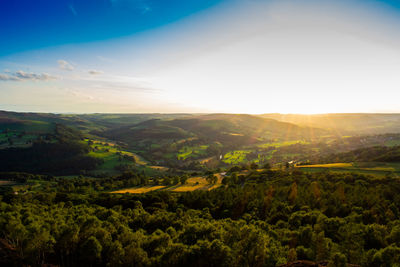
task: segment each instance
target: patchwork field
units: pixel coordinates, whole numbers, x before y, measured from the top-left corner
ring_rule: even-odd
[[[25,132],[13,131],[9,131],[11,132],[4,133],[0,133],[0,148],[17,147],[27,147],[31,146],[33,141],[37,140],[39,137],[39,135],[31,134],[26,134]]]
[[[90,145],[93,150],[89,153],[89,157],[90,156],[103,159],[104,163],[98,168],[98,171],[105,171],[112,172],[116,169],[118,165],[126,165],[131,166],[142,165],[146,165],[147,162],[137,155],[131,152],[122,150],[117,146],[114,143],[95,140],[95,141],[87,139],[85,141]]]

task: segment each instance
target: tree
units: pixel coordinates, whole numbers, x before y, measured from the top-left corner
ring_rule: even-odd
[[[346,267],[347,265],[347,261],[346,256],[341,253],[335,253],[332,258],[329,264],[328,263],[328,267]]]
[[[272,169],[271,168],[270,162],[269,164],[268,162],[264,164],[263,167],[264,169],[268,170]]]
[[[182,175],[180,178],[180,183],[183,184],[181,185],[186,184],[188,177],[187,175]]]
[[[250,164],[250,169],[254,170],[258,169],[259,165],[258,167],[258,164],[257,164],[253,162],[253,163]]]
[[[99,241],[94,236],[90,236],[83,244],[80,251],[81,251],[82,259],[83,261],[88,263],[92,265],[93,264],[94,264],[101,259],[102,246],[101,245]]]
[[[218,179],[215,175],[211,174],[209,174],[206,178],[207,182],[211,184],[215,184],[218,180]]]
[[[294,182],[291,187],[290,190],[289,194],[288,199],[293,205],[294,203],[295,202],[297,197],[298,187],[296,182]]]
[[[289,162],[286,162],[285,164],[285,168],[288,169],[290,168],[290,166]]]
[[[163,185],[169,186],[170,184],[171,186],[171,178],[169,177],[164,177],[163,180]]]
[[[180,177],[179,176],[175,176],[173,179],[173,184],[176,185],[180,182]]]

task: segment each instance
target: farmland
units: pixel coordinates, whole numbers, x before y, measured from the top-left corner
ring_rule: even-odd
[[[99,166],[98,170],[103,171],[108,171],[114,172],[118,165],[136,166],[136,164],[141,165],[145,165],[146,163],[142,158],[135,154],[131,152],[121,150],[120,148],[113,143],[109,142],[94,140],[85,139],[85,142],[90,145],[92,150],[89,154],[89,156],[102,159],[105,161],[101,166]]]
[[[37,140],[39,137],[39,135],[32,133],[28,134],[24,132],[18,131],[10,131],[6,132],[0,133],[0,148],[15,147],[26,147],[31,145],[33,141]]]
[[[123,189],[111,192],[112,193],[130,193],[135,194],[146,193],[152,191],[159,190],[165,188],[165,186],[143,186],[141,187],[137,187],[133,188]]]
[[[273,147],[277,148],[285,146],[288,146],[296,144],[308,144],[310,143],[302,140],[294,140],[290,141],[276,142],[266,143],[258,145],[261,148],[268,148]]]
[[[250,153],[252,151],[246,150],[234,150],[236,151],[232,151],[225,154],[223,158],[223,162],[224,162],[231,165],[244,163],[246,160],[246,154]]]
[[[125,193],[140,194],[149,192],[154,191],[161,191],[184,192],[188,192],[198,190],[205,190],[207,191],[215,189],[222,185],[222,175],[216,174],[218,179],[216,184],[211,184],[207,181],[205,177],[194,177],[188,178],[185,184],[174,185],[170,186],[159,185],[149,186],[141,186],[113,191],[110,193]]]
[[[341,163],[319,164],[311,165],[295,166],[305,172],[321,172],[328,171],[338,173],[354,173],[367,175],[371,175],[380,178],[389,175],[400,176],[400,163],[390,163],[368,162],[359,162],[355,163]]]
[[[22,232],[28,233],[22,244],[38,244],[38,248],[20,246],[16,248],[27,256],[23,259],[32,266],[41,261],[43,247],[51,244],[45,253],[46,261],[57,266],[80,266],[80,261],[87,266],[107,266],[109,259],[107,253],[113,254],[112,266],[128,266],[137,255],[144,255],[144,266],[189,266],[195,252],[203,258],[205,252],[210,258],[233,250],[232,259],[249,252],[247,247],[274,242],[271,255],[282,255],[279,263],[285,263],[287,258],[330,260],[340,249],[350,262],[365,266],[383,266],[379,261],[381,253],[393,248],[398,236],[400,159],[399,134],[364,136],[353,135],[314,139],[307,139],[307,134],[295,135],[286,139],[286,130],[294,128],[289,125],[256,119],[247,116],[218,114],[211,116],[199,115],[197,119],[179,119],[153,120],[141,122],[116,115],[104,115],[105,120],[85,115],[77,119],[72,115],[63,117],[68,125],[56,123],[56,131],[44,133],[15,130],[3,130],[0,135],[5,147],[0,150],[2,171],[0,189],[4,218],[2,240],[11,240]],[[80,256],[83,248],[89,251],[97,250],[102,256],[89,259]],[[69,256],[69,252],[75,259],[70,265],[56,259]],[[77,250],[58,251],[67,243],[76,246]],[[176,256],[178,260],[190,258],[190,262],[164,262]],[[254,262],[238,262],[235,266],[253,266]],[[65,233],[78,233],[72,239],[65,241]],[[154,248],[153,244],[165,239],[165,246]],[[370,241],[376,236],[382,236],[380,245]],[[133,248],[134,240],[144,240],[138,247]],[[268,265],[261,262],[260,266],[278,266],[277,260]],[[172,254],[183,251],[189,252],[182,256]],[[373,265],[363,264],[374,257]],[[244,248],[234,252],[242,242]],[[267,253],[261,250],[259,257],[264,257]],[[299,243],[288,246],[292,239]],[[47,229],[61,227],[50,233]],[[34,138],[32,144],[22,144]],[[118,260],[128,254],[123,263]],[[215,236],[222,236],[217,244]],[[322,250],[326,255],[320,256]]]
[[[178,161],[179,160],[184,160],[191,157],[196,158],[201,157],[206,155],[206,150],[208,147],[208,145],[199,145],[201,146],[196,146],[192,147],[188,146],[184,146],[182,149],[181,148],[177,154]]]

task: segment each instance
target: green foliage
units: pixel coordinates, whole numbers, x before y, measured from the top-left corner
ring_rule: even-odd
[[[365,266],[395,266],[399,259],[399,233],[400,219],[398,209],[400,198],[397,193],[400,188],[399,179],[389,178],[377,180],[370,177],[335,174],[310,174],[268,170],[264,172],[250,172],[237,178],[236,172],[225,177],[227,186],[210,191],[197,191],[177,194],[164,191],[138,195],[98,193],[99,190],[143,183],[150,178],[134,172],[126,172],[119,177],[98,179],[80,178],[56,179],[45,192],[28,192],[17,195],[5,193],[0,204],[0,218],[1,238],[18,251],[20,259],[32,265],[48,263],[64,266],[77,266],[100,265],[125,266],[131,264],[138,266],[186,266],[190,264],[196,266],[273,266],[294,260],[330,261],[330,266],[344,266],[349,263]],[[164,177],[162,182],[179,180],[175,177]],[[316,187],[319,195],[316,201]]]

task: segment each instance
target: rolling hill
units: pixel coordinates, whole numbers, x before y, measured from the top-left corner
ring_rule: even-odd
[[[129,143],[133,143],[139,140],[148,139],[179,139],[195,137],[209,141],[217,141],[223,143],[239,142],[241,144],[249,144],[262,141],[268,139],[295,140],[300,139],[310,139],[317,138],[323,134],[328,134],[329,132],[321,129],[306,127],[301,127],[291,123],[281,122],[271,119],[260,118],[256,116],[241,114],[210,114],[208,115],[192,115],[187,118],[182,118],[170,120],[150,120],[136,124],[113,129],[104,132],[104,135],[110,138]]]
[[[260,117],[274,119],[279,121],[293,123],[298,125],[328,129],[339,135],[352,135],[356,134],[360,135],[390,133],[400,133],[400,114],[393,114],[365,113],[359,114],[355,113],[349,114],[318,114],[312,115],[290,114],[281,114],[275,113],[273,114],[266,114],[260,115]]]

